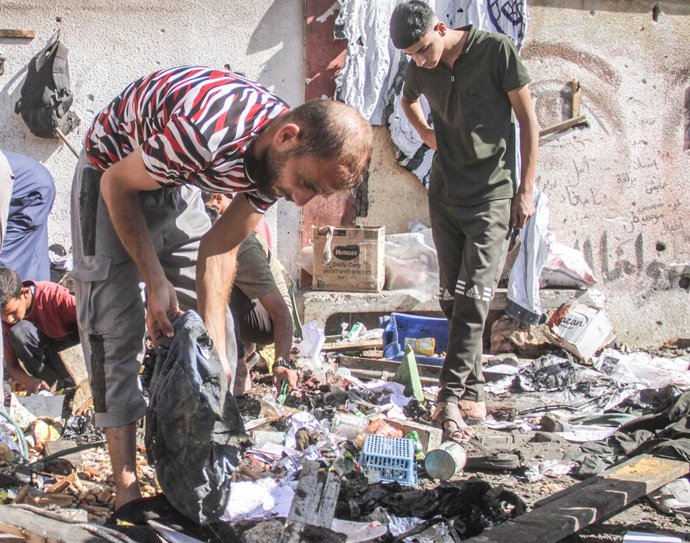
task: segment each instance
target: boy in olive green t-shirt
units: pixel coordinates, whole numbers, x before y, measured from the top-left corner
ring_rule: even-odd
[[[466,420],[482,420],[486,415],[482,369],[482,337],[489,306],[504,262],[511,228],[522,228],[534,211],[533,194],[539,129],[528,86],[529,77],[512,42],[506,36],[485,32],[469,26],[458,29],[447,28],[424,2],[415,0],[396,6],[389,23],[394,46],[410,57],[401,102],[404,113],[425,144],[436,151],[432,164],[428,196],[431,226],[440,266],[440,304],[450,323],[449,345],[440,380],[440,389],[432,418],[444,428],[447,437],[464,439],[473,435]],[[518,190],[513,189],[518,182],[515,119],[519,122],[521,164]],[[428,123],[419,100],[422,95],[427,99],[432,113],[433,129]]]

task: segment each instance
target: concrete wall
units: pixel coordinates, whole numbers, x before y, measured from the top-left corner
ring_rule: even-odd
[[[684,0],[664,2],[656,22],[652,17],[654,2],[638,0],[531,0],[528,39],[522,53],[534,79],[533,90],[542,127],[569,117],[567,83],[576,77],[582,84],[582,109],[590,124],[546,139],[540,147],[539,184],[551,198],[551,228],[559,241],[582,249],[598,277],[619,337],[635,346],[651,345],[676,336],[687,337],[690,324],[690,231],[687,199],[682,192],[690,173],[690,95],[688,39],[690,35],[690,8]],[[70,64],[76,111],[82,119],[82,126],[68,137],[79,148],[87,125],[96,113],[128,82],[158,67],[194,63],[221,66],[226,63],[273,88],[291,104],[303,101],[303,4],[301,0],[257,0],[253,2],[132,0],[115,3],[95,0],[5,0],[0,5],[0,28],[35,28],[38,37],[32,41],[0,39],[0,54],[6,58],[5,74],[0,77],[0,147],[34,156],[53,172],[59,191],[50,225],[51,239],[69,246],[68,193],[75,158],[60,142],[34,138],[13,111],[25,66],[56,28],[61,28],[64,41],[71,51]],[[426,195],[415,179],[397,165],[387,130],[376,129],[376,147],[371,170],[368,217],[358,220],[363,224],[385,224],[389,233],[406,231],[411,220],[427,220]],[[279,255],[293,273],[299,242],[299,213],[291,204],[281,203],[269,215],[279,247]]]
[[[36,30],[36,39],[0,39],[0,55],[5,57],[5,73],[0,78],[0,148],[24,153],[43,163],[54,175],[58,192],[49,225],[51,241],[70,247],[69,230],[69,189],[76,159],[60,140],[46,140],[34,137],[14,110],[26,66],[33,55],[43,47],[55,29],[60,28],[63,42],[70,50],[70,75],[75,98],[73,108],[82,120],[81,126],[67,137],[74,147],[80,150],[85,132],[96,113],[132,80],[157,69],[176,65],[195,64],[221,67],[228,64],[274,90],[289,103],[298,104],[303,102],[303,34],[304,20],[302,0],[255,0],[251,2],[231,2],[220,0],[124,0],[117,2],[101,0],[3,0],[0,4],[0,28]],[[299,222],[299,213],[294,205],[282,201],[268,213],[277,241],[288,262],[297,251]]]
[[[589,126],[570,130],[541,140],[537,183],[550,197],[550,227],[559,241],[582,250],[600,282],[599,287],[607,296],[607,308],[620,339],[634,346],[656,345],[672,337],[688,337],[690,322],[690,214],[687,193],[690,170],[690,5],[686,2],[661,2],[662,11],[654,21],[652,1],[566,1],[532,0],[527,40],[522,53],[533,79],[532,90],[542,128],[570,117],[569,81],[576,77],[581,83],[581,111],[589,119]],[[424,196],[409,190],[416,181],[390,161],[392,150],[385,134],[378,133],[377,156],[380,160],[370,180],[370,216],[360,222],[393,224],[402,231],[411,215],[427,218]]]

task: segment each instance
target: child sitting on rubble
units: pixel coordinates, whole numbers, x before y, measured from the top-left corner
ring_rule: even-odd
[[[72,385],[71,379],[59,354],[60,351],[79,343],[79,339],[76,318],[76,298],[64,286],[48,281],[21,281],[16,272],[8,267],[0,267],[0,310],[2,319],[5,368],[10,378],[21,385],[32,394],[42,390],[50,390],[55,385],[63,387]]]

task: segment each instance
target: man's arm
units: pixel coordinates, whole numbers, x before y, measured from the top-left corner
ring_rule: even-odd
[[[521,167],[520,178],[521,182],[516,195],[513,199],[511,210],[511,227],[522,228],[535,211],[533,196],[539,138],[539,127],[528,84],[518,89],[507,93],[519,125],[520,134]]]
[[[147,293],[147,305],[146,320],[150,335],[154,341],[164,336],[170,337],[175,333],[170,321],[179,311],[175,290],[166,277],[157,255],[145,221],[142,207],[138,196],[140,192],[159,189],[160,185],[147,172],[142,158],[141,147],[106,170],[101,178],[101,191],[115,229],[123,245],[135,264],[146,285]]]
[[[258,298],[268,313],[272,323],[274,336],[275,352],[275,358],[278,359],[290,360],[293,337],[293,325],[292,314],[290,309],[278,288],[275,288],[267,294]],[[291,390],[295,388],[297,383],[297,373],[293,370],[283,367],[274,367],[273,371],[274,385],[278,391],[283,380],[287,380]]]
[[[201,240],[198,256],[196,274],[197,298],[198,309],[214,342],[228,380],[231,376],[226,354],[225,329],[226,320],[225,316],[236,267],[236,258],[237,248],[247,235],[253,231],[263,215],[254,208],[244,194],[238,194],[233,200],[228,208]]]
[[[401,106],[404,113],[410,123],[420,136],[423,142],[433,150],[437,149],[436,139],[434,130],[429,125],[425,117],[421,104],[419,100],[411,101],[401,96]]]

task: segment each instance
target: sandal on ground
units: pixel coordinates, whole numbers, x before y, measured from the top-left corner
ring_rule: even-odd
[[[465,469],[474,470],[510,470],[517,469],[520,465],[520,461],[518,455],[510,453],[505,453],[492,451],[476,439],[471,439],[469,445],[479,453],[468,452]]]
[[[482,423],[486,419],[487,411],[486,403],[483,401],[459,400],[458,407],[463,418],[467,425],[477,425]]]
[[[466,441],[474,437],[474,430],[469,427],[464,420],[458,404],[449,402],[439,402],[436,407],[432,415],[432,421],[443,430],[444,439],[451,439],[461,441]]]

